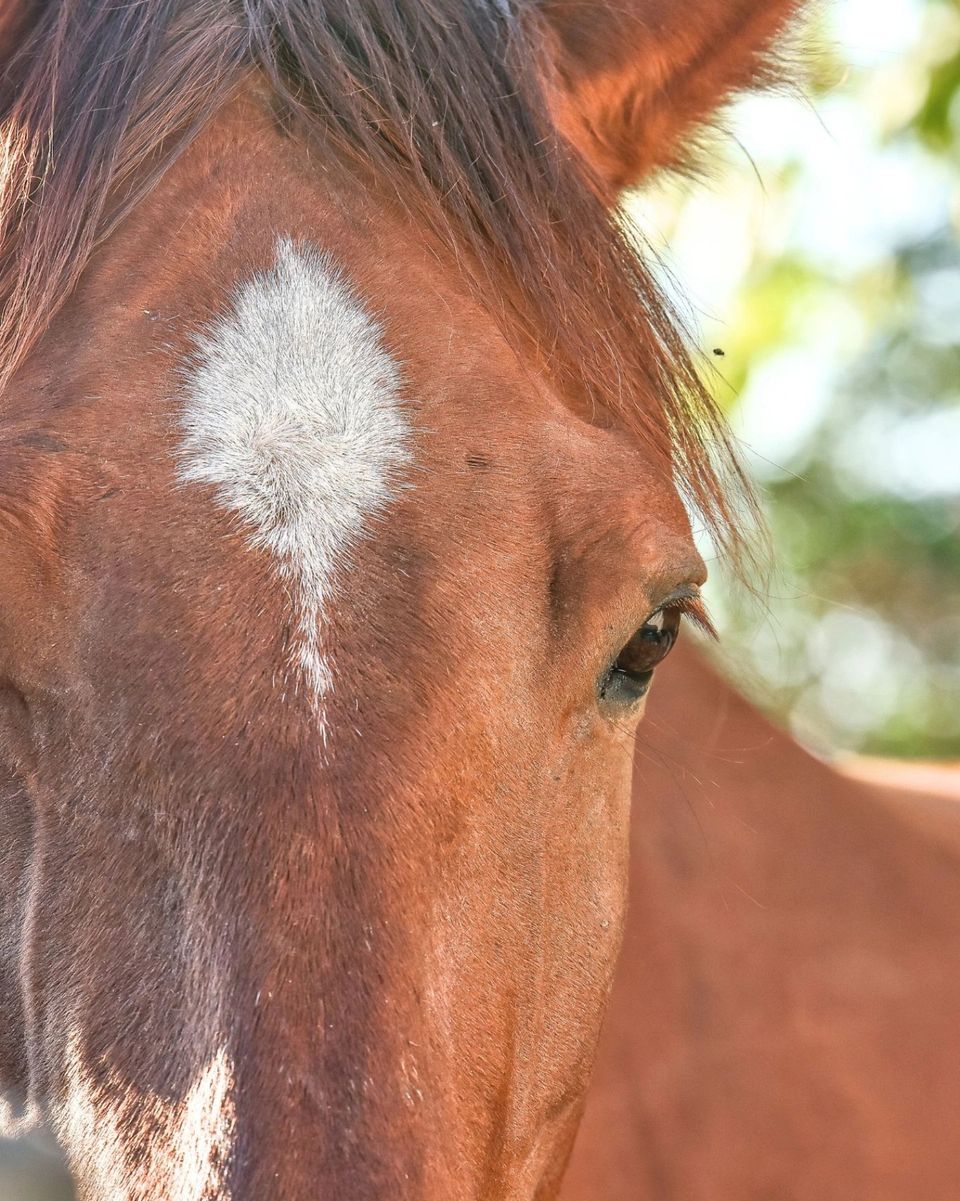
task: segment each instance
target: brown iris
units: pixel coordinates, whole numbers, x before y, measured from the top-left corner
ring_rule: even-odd
[[[678,636],[682,613],[679,608],[665,608],[652,615],[638,630],[624,647],[600,684],[600,698],[607,702],[624,705],[635,704],[648,692],[654,670],[665,658],[674,645]]]

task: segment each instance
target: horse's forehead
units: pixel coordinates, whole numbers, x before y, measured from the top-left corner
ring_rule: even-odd
[[[403,384],[401,368],[384,346],[379,328],[333,264],[312,248],[281,238],[274,267],[245,281],[228,310],[198,336],[185,383],[179,474],[182,480],[213,484],[219,503],[234,510],[247,526],[252,540],[289,561],[291,570],[321,589],[323,576],[397,490],[401,470],[410,460],[410,428],[401,398]]]
[[[76,461],[78,471],[109,472],[105,495],[128,484],[142,497],[147,531],[158,531],[157,554],[170,523],[149,518],[178,494],[197,514],[228,513],[244,544],[268,557],[297,606],[296,658],[315,696],[329,686],[329,670],[311,632],[322,626],[336,581],[357,570],[389,522],[396,535],[430,539],[433,552],[461,539],[466,525],[482,536],[494,510],[511,513],[511,535],[575,549],[577,543],[604,546],[603,561],[619,560],[635,577],[653,541],[687,537],[686,519],[672,486],[644,470],[643,451],[622,434],[595,426],[570,409],[543,372],[523,365],[492,319],[450,291],[432,296],[424,289],[391,287],[407,260],[379,269],[354,247],[320,250],[332,240],[280,234],[247,265],[239,265],[202,306],[193,305],[170,377],[153,376],[162,354],[140,354],[134,364],[146,388],[165,389],[150,404],[138,391],[142,381],[117,389],[113,407],[68,404],[49,427],[66,446],[97,439],[97,452]],[[416,251],[410,253],[411,279],[424,278]],[[162,321],[142,320],[144,336],[168,322]],[[171,492],[164,477],[172,471],[177,485]],[[585,572],[598,555],[580,559]],[[158,433],[169,450],[157,454]],[[150,535],[137,544],[147,554]]]
[[[402,370],[383,344],[381,331],[335,265],[312,246],[279,239],[274,266],[247,279],[238,289],[228,309],[199,335],[185,381],[178,472],[181,483],[211,486],[215,503],[237,515],[249,544],[270,555],[293,603],[295,618],[291,659],[315,701],[331,688],[331,671],[319,644],[319,632],[336,578],[346,569],[359,541],[403,487],[412,459],[412,433],[404,406]]]
[[[456,477],[464,466],[530,468],[528,484],[563,493],[582,488],[608,512],[628,503],[635,485],[652,494],[651,480],[641,480],[644,449],[624,434],[601,429],[578,413],[539,370],[522,362],[490,317],[452,292],[422,295],[415,259],[409,287],[396,287],[397,263],[379,278],[358,255],[341,260],[308,241],[276,238],[274,263],[265,271],[248,271],[195,339],[188,370],[180,478],[214,483],[221,498],[259,532],[258,542],[273,545],[293,533],[290,518],[323,506],[326,518],[309,532],[312,558],[336,559],[336,544],[346,544],[396,493],[398,476],[412,464],[414,442],[431,467]]]

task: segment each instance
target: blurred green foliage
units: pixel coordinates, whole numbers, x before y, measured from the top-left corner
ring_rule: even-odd
[[[822,111],[836,171],[849,169],[868,236],[859,237],[857,214],[844,214],[843,193],[824,196],[823,165],[812,167],[806,143],[784,151],[768,131],[751,163],[732,157],[711,190],[728,204],[724,212],[691,213],[699,202],[689,186],[667,190],[639,218],[648,230],[655,225],[667,246],[697,222],[715,221],[714,237],[722,238],[724,214],[743,210],[740,198],[760,195],[758,219],[748,224],[745,270],[722,315],[698,313],[706,347],[724,346],[716,392],[741,430],[762,491],[774,545],[773,581],[760,604],[746,601],[742,587],[721,580],[713,585],[713,601],[720,611],[723,662],[751,696],[818,750],[942,758],[960,756],[960,97],[960,0],[901,0],[901,16],[912,23],[907,43],[870,61],[857,62],[856,20],[847,45],[820,29],[819,43],[832,46],[824,76],[842,81],[820,89],[813,102]],[[850,245],[830,243],[830,226],[848,221]],[[846,163],[848,134],[857,145]],[[678,267],[685,286],[692,271]]]

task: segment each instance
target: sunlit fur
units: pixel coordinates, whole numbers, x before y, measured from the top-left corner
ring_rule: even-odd
[[[54,1117],[62,1137],[70,1144],[83,1148],[82,1170],[93,1197],[112,1198],[146,1196],[162,1179],[167,1197],[181,1201],[207,1201],[212,1197],[223,1197],[226,1178],[224,1170],[229,1161],[234,1120],[231,1093],[233,1070],[228,1053],[220,1049],[199,1073],[184,1098],[175,1104],[159,1095],[140,1093],[118,1075],[93,1077],[76,1047],[69,1047],[66,1065],[67,1095]],[[133,1150],[124,1131],[134,1121],[150,1132]]]

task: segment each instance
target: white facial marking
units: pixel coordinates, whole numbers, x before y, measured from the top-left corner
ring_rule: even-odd
[[[281,576],[292,582],[298,608],[295,658],[314,699],[320,701],[331,685],[330,668],[320,649],[319,626],[338,570],[346,567],[349,553],[366,527],[397,492],[399,472],[410,460],[410,431],[400,402],[401,372],[383,346],[380,330],[328,259],[310,247],[280,239],[275,266],[241,286],[230,311],[199,336],[197,359],[188,379],[181,478],[215,485],[220,503],[239,514],[250,531],[250,542],[273,553]]]

